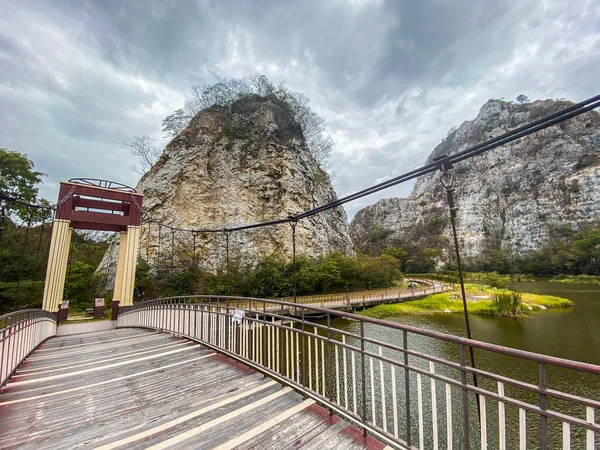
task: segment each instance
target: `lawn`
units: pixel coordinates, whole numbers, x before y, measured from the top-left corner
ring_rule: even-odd
[[[463,304],[458,290],[443,293],[430,295],[422,299],[387,305],[379,305],[361,312],[362,315],[375,318],[386,318],[408,314],[455,313],[463,313]],[[469,313],[480,315],[497,316],[502,315],[492,299],[496,292],[510,292],[506,290],[499,290],[485,286],[474,284],[465,284],[467,296],[467,306]],[[572,307],[574,303],[567,299],[548,295],[541,295],[529,293],[522,293],[522,311],[539,310],[554,308]],[[516,315],[525,315],[521,313]]]

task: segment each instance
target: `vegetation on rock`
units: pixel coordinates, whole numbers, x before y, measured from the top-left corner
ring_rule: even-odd
[[[192,86],[190,96],[186,99],[183,108],[177,110],[162,120],[162,130],[165,137],[174,138],[189,125],[192,118],[202,110],[215,107],[222,107],[234,114],[244,114],[244,101],[255,97],[267,97],[272,96],[282,103],[292,119],[294,125],[299,126],[299,131],[304,137],[310,152],[320,167],[326,167],[328,159],[333,149],[333,140],[326,132],[324,119],[311,109],[309,105],[309,99],[302,93],[290,90],[284,83],[276,85],[264,75],[256,74],[241,78],[224,78],[213,84],[198,85]],[[144,135],[135,137],[125,143],[130,149],[133,154],[139,158],[141,168],[137,169],[143,174],[148,171],[159,158],[161,153],[150,137]],[[243,138],[248,134],[249,128],[244,124],[228,124],[224,131],[228,136],[236,138]]]

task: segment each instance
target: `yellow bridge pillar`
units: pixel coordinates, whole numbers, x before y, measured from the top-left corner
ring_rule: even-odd
[[[65,281],[72,230],[69,220],[59,219],[54,219],[53,224],[49,256],[46,274],[42,308],[51,312],[58,312],[63,299]]]
[[[127,232],[120,232],[119,252],[113,297],[113,308],[124,307],[133,305],[133,295],[139,243],[141,230],[141,226],[127,226]]]
[[[112,305],[113,309],[113,319],[116,319],[116,315],[115,312],[118,308],[121,300],[121,288],[123,280],[123,272],[125,260],[125,255],[127,244],[127,231],[122,231],[124,232],[120,232],[119,241],[119,247],[115,281],[113,295],[113,301]]]

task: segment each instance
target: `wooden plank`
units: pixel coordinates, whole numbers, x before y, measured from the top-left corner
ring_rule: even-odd
[[[226,450],[231,449],[261,434],[265,431],[308,407],[314,403],[314,401],[309,399],[283,412],[276,415],[260,425],[214,448],[216,450]]]
[[[292,443],[316,427],[330,420],[330,413],[317,405],[313,404],[304,410],[302,414],[295,415],[290,418],[281,421],[266,431],[238,446],[236,450],[242,450],[249,449],[256,450],[268,448],[272,448],[276,449],[283,448],[288,444]]]
[[[263,447],[282,448],[288,437],[296,444],[303,442],[306,448],[368,448],[367,444],[353,435],[362,436],[361,432],[317,405],[309,406],[309,400],[241,364],[199,345],[164,334],[129,329],[52,339],[30,358],[12,382],[0,390],[0,441],[3,447],[16,447],[28,449],[91,448],[137,448],[175,446],[179,448],[219,447],[227,448],[253,443]],[[201,324],[199,320],[191,325],[197,332]],[[49,356],[56,354],[55,359],[40,359],[41,355]],[[293,354],[293,340],[289,339],[289,352]],[[208,320],[202,324],[208,337]],[[315,350],[323,354],[322,346],[315,345]],[[270,342],[276,342],[277,336],[273,332]],[[218,338],[211,332],[211,339]]]

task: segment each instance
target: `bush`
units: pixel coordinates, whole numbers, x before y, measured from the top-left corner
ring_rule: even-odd
[[[508,291],[500,291],[495,293],[493,297],[493,302],[497,309],[499,313],[506,316],[513,315],[520,315],[522,312],[522,295],[520,292]]]
[[[147,299],[168,296],[194,294],[246,296],[264,298],[288,297],[293,295],[294,268],[292,262],[282,255],[275,253],[260,259],[255,266],[244,265],[241,260],[231,257],[228,272],[222,267],[214,274],[198,269],[192,269],[193,265],[184,262],[166,278],[164,273],[150,270],[148,265],[143,260],[139,262],[136,274],[136,293]],[[387,255],[376,257],[360,254],[356,257],[348,257],[338,252],[315,258],[311,258],[304,255],[297,255],[297,295],[309,295],[391,287],[403,279],[399,268],[401,263],[397,258]]]
[[[587,275],[583,274],[579,275],[571,275],[561,274],[554,277],[549,281],[553,282],[574,283],[592,283],[596,284],[600,283],[600,280],[598,276]]]

